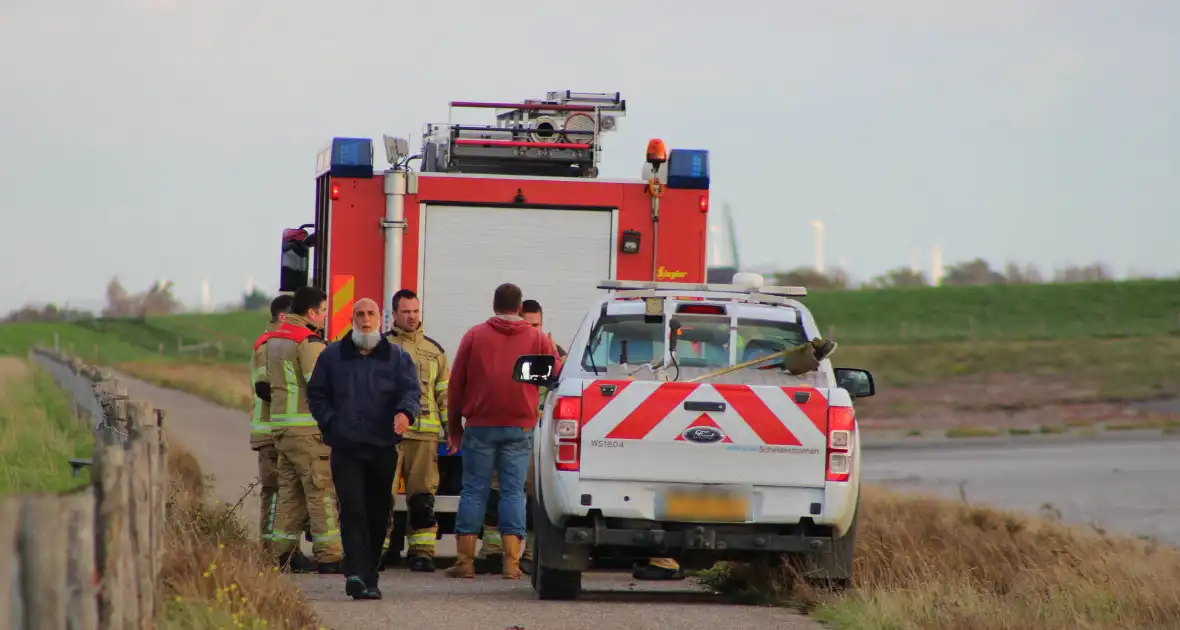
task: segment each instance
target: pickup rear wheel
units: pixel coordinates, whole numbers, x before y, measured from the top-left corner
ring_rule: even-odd
[[[853,560],[856,542],[857,525],[859,516],[859,502],[848,530],[842,537],[833,540],[830,551],[817,554],[805,553],[785,555],[774,555],[767,558],[766,563],[773,568],[780,568],[787,566],[811,586],[838,592],[851,587],[853,574]]]
[[[566,544],[559,530],[550,523],[548,516],[534,498],[534,534],[535,540],[533,570],[530,577],[534,589],[539,599],[563,601],[575,600],[580,594],[582,583],[582,571],[550,568],[559,563]]]
[[[814,556],[803,556],[799,565],[801,573],[808,582],[818,587],[838,591],[842,591],[852,586],[853,563],[859,514],[859,500],[857,509],[848,529],[843,536],[832,541],[831,551]]]
[[[546,568],[540,562],[534,566],[534,571],[531,577],[534,589],[539,599],[544,600],[568,601],[575,600],[581,593],[581,572]]]

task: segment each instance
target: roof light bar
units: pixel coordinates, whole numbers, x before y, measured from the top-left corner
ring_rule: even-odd
[[[657,291],[733,293],[740,294],[759,294],[776,296],[803,297],[807,296],[807,288],[797,286],[755,286],[728,284],[694,283],[639,281],[611,280],[601,280],[596,288],[605,290],[640,291],[646,290]]]

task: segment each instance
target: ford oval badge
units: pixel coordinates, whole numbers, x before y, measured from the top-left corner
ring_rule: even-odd
[[[691,427],[687,429],[682,433],[682,437],[686,440],[698,443],[714,443],[720,441],[724,438],[724,434],[718,429],[705,426],[699,426],[697,427]]]

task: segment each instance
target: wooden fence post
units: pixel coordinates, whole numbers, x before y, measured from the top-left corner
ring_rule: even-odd
[[[64,503],[59,497],[51,495],[25,496],[20,523],[21,532],[18,549],[21,565],[21,579],[24,597],[25,627],[29,630],[46,630],[66,628],[67,577],[68,571],[67,555],[69,530],[66,516],[63,512]]]
[[[97,569],[95,562],[95,528],[96,506],[94,494],[90,491],[65,497],[69,547],[67,584],[69,588],[67,603],[67,613],[71,630],[98,630]]]
[[[115,432],[97,434],[89,490],[67,495],[39,494],[0,498],[0,630],[155,630],[163,610],[159,580],[163,568],[168,490],[166,437],[162,429],[163,413],[145,401],[130,401],[126,390],[104,370],[95,368],[74,357],[58,358],[78,378],[87,378]]]
[[[168,451],[166,433],[162,428],[163,416],[162,412],[157,411],[158,424],[156,433],[157,437],[156,452],[156,516],[155,523],[158,543],[155,548],[154,569],[157,582],[163,574],[163,565],[166,545],[165,540],[167,525],[167,506],[169,495],[169,478]],[[163,615],[162,610],[158,608],[157,613]]]
[[[153,584],[157,580],[162,571],[164,548],[164,537],[168,488],[166,472],[166,450],[163,443],[163,431],[154,423],[157,416],[156,410],[146,403],[139,403],[142,422],[135,430],[134,435],[135,442],[143,444],[147,474],[145,481],[148,486],[148,499],[145,505],[149,527],[148,545],[146,555],[140,554],[145,560],[147,570],[151,573]],[[158,614],[162,605],[158,598],[158,592],[153,592],[154,608]]]
[[[133,597],[127,597],[136,577],[125,570],[126,562],[131,552],[129,541],[129,494],[125,476],[125,456],[123,446],[116,444],[103,444],[96,449],[94,461],[96,483],[95,490],[98,503],[96,526],[97,542],[96,559],[101,572],[100,601],[100,626],[106,630],[122,630],[132,628],[138,613]]]
[[[134,575],[136,599],[138,603],[138,618],[134,627],[144,630],[152,630],[155,625],[155,601],[153,595],[156,590],[156,576],[152,573],[154,562],[154,553],[152,547],[152,525],[154,510],[151,501],[151,479],[149,441],[144,434],[145,427],[133,426],[126,444],[126,466],[125,470],[130,492],[130,520],[131,548],[126,551]]]
[[[160,473],[161,461],[161,429],[155,425],[156,413],[151,404],[136,400],[131,407],[134,411],[134,421],[128,446],[134,458],[132,482],[135,486],[136,560],[137,572],[141,577],[141,583],[154,588],[145,587],[140,591],[141,613],[148,619],[154,619],[159,610],[158,591],[154,586],[162,569],[163,549],[164,513],[162,509],[167,499],[167,486]]]
[[[19,557],[14,553],[17,549],[21,511],[21,497],[0,497],[0,549],[4,550],[4,560],[0,567],[0,630],[16,630],[18,621],[23,615],[18,588],[20,577]]]

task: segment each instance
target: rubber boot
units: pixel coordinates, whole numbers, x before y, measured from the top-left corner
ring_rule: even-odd
[[[474,561],[475,570],[477,575],[490,574],[500,574],[503,570],[503,559],[502,538],[497,528],[490,526],[485,526],[479,552]]]
[[[515,535],[504,535],[502,536],[504,550],[503,555],[503,571],[502,575],[503,579],[521,579],[522,575],[520,567],[520,560],[522,552],[522,537]]]
[[[477,541],[477,535],[473,534],[456,535],[457,559],[455,564],[445,571],[445,576],[449,578],[475,578],[474,563],[475,549]]]

